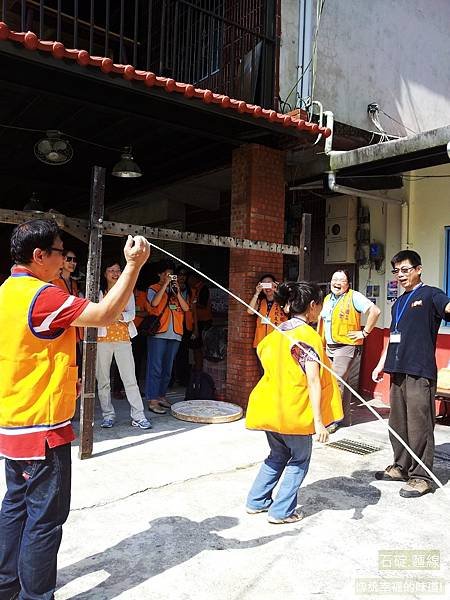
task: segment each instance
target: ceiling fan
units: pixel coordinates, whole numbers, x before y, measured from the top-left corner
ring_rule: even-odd
[[[73,157],[73,150],[69,141],[62,137],[62,133],[56,130],[50,130],[46,132],[46,136],[37,142],[34,147],[34,154],[40,161],[48,165],[63,165],[68,163]]]

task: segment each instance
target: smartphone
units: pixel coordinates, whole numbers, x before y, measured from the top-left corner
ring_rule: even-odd
[[[273,283],[265,282],[261,282],[261,285],[262,289],[272,289],[273,287]]]

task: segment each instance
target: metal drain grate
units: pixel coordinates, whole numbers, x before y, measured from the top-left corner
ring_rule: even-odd
[[[326,444],[330,447],[349,452],[360,455],[364,455],[372,453],[381,450],[381,447],[373,445],[344,438],[340,440]]]

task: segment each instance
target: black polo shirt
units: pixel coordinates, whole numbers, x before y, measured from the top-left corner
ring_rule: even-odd
[[[433,380],[437,380],[437,371],[435,355],[437,335],[442,319],[449,317],[445,313],[445,307],[450,302],[450,298],[439,288],[424,285],[410,292],[406,292],[399,297],[392,307],[392,321],[390,330],[394,332],[397,315],[405,307],[396,329],[402,334],[400,343],[389,343],[384,369],[388,373],[401,373],[423,377]]]

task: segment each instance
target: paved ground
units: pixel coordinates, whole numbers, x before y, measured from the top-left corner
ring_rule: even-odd
[[[130,428],[126,401],[116,400],[118,423],[112,430],[95,429],[95,456],[82,462],[76,458],[78,449],[74,443],[74,472],[72,510],[64,531],[60,554],[57,600],[74,599],[108,600],[112,598],[166,600],[335,600],[347,598],[372,598],[388,593],[392,599],[427,598],[434,589],[437,598],[450,598],[449,548],[450,428],[438,424],[436,431],[437,450],[436,473],[447,488],[418,499],[401,499],[398,494],[400,484],[374,481],[373,472],[391,462],[390,448],[383,422],[367,421],[337,432],[333,439],[349,438],[381,447],[379,451],[362,456],[315,444],[311,468],[298,497],[306,519],[295,525],[269,525],[264,514],[250,516],[243,511],[247,491],[267,450],[263,433],[246,431],[243,421],[218,425],[198,425],[179,421],[169,416],[154,416],[154,430],[146,432]],[[367,419],[366,409],[360,409],[360,421]],[[4,480],[0,479],[0,494],[4,492]]]

